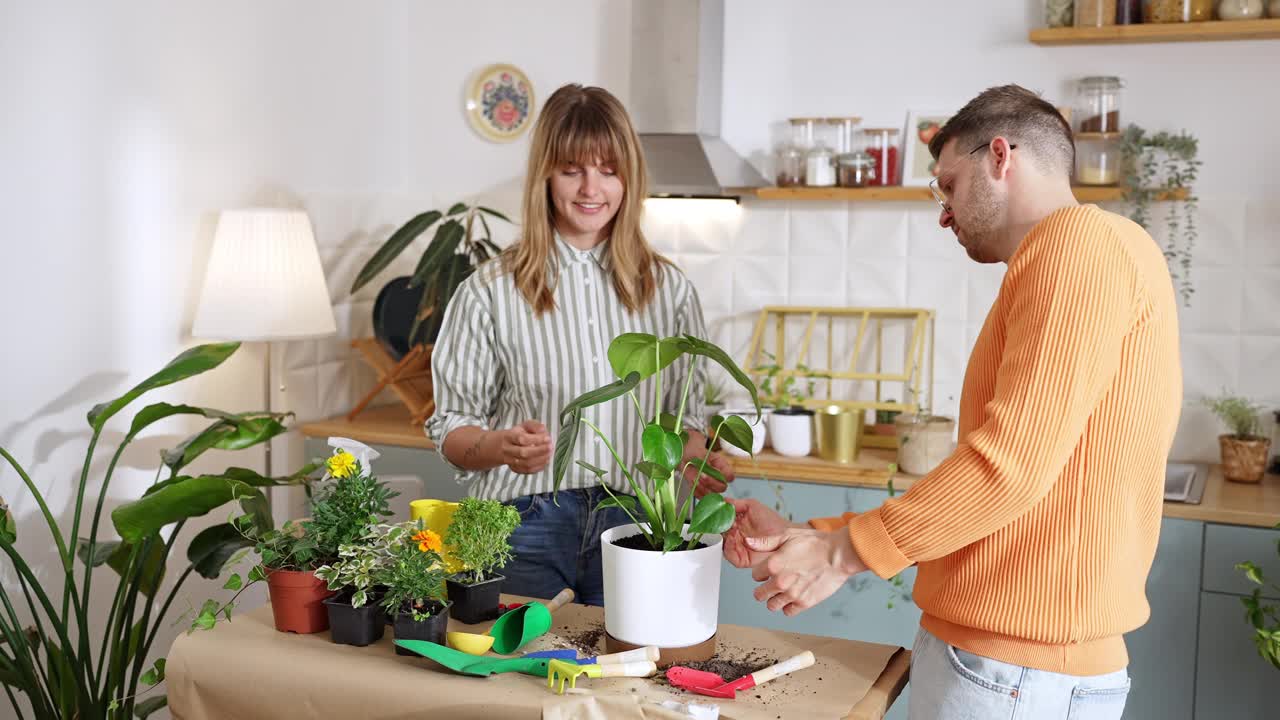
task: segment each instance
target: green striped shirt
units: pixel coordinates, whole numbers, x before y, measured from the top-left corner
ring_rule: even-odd
[[[707,337],[697,292],[682,272],[674,266],[659,264],[660,284],[651,303],[641,311],[631,314],[618,299],[609,275],[610,260],[605,242],[589,251],[579,251],[557,237],[557,253],[551,265],[556,309],[537,317],[499,261],[486,263],[461,285],[448,306],[432,359],[435,413],[426,423],[427,436],[441,449],[449,432],[470,425],[499,431],[533,419],[546,425],[555,441],[561,410],[576,396],[616,380],[607,360],[607,348],[614,337],[631,331],[664,337],[683,334]],[[504,500],[553,490],[551,466],[535,474],[518,474],[505,465],[486,471],[467,471],[450,463],[475,497]],[[629,468],[642,459],[641,436],[643,425],[632,402],[625,397],[584,411],[583,417],[600,427]],[[607,482],[612,490],[631,492],[605,444],[584,426],[573,457],[609,471]],[[684,356],[663,373],[663,410],[676,413],[690,359]],[[705,427],[703,389],[707,375],[702,361],[695,370],[685,411],[686,428]],[[561,488],[582,488],[598,484],[595,476],[573,463]],[[653,418],[653,387],[646,382],[637,391],[646,418]]]

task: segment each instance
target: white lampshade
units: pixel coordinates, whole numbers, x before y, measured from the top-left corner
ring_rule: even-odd
[[[303,211],[276,209],[224,210],[220,215],[192,331],[194,337],[210,339],[256,341],[296,340],[334,334],[336,329],[332,307],[308,216]]]

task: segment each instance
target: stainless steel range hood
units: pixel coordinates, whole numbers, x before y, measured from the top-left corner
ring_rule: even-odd
[[[764,177],[720,138],[724,28],[724,0],[638,0],[632,4],[631,102],[629,108],[645,153],[652,196],[704,197],[734,197],[748,189],[768,185]]]

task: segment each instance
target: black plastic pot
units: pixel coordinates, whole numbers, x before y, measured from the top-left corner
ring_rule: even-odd
[[[336,643],[357,646],[366,646],[376,642],[383,637],[386,625],[382,608],[378,603],[379,598],[371,594],[368,601],[358,609],[351,606],[351,594],[349,590],[324,600],[328,615],[332,641]]]
[[[497,618],[497,607],[499,603],[502,584],[505,579],[503,575],[495,575],[488,580],[474,584],[465,584],[452,580],[447,580],[447,593],[452,606],[450,612],[451,617],[463,623],[474,624]]]
[[[431,609],[432,615],[425,620],[421,621],[414,620],[412,613],[406,609],[401,611],[395,618],[394,627],[394,634],[396,639],[407,640],[424,640],[445,646],[447,625],[449,617],[448,612],[451,603],[433,603]],[[395,651],[397,655],[417,656],[417,654],[396,645]]]

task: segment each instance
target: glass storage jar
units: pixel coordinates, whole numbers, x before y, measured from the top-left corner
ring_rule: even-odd
[[[1123,82],[1120,78],[1112,76],[1092,76],[1083,78],[1077,82],[1076,103],[1073,112],[1076,133],[1112,133],[1120,131],[1120,104]]]
[[[1212,20],[1214,12],[1214,0],[1143,0],[1143,22],[1151,23],[1199,22]]]
[[[783,187],[804,185],[804,175],[805,155],[809,146],[809,140],[807,134],[810,128],[801,118],[790,118],[789,122],[790,128],[790,139],[779,147],[776,157],[776,166],[775,181],[777,186]]]
[[[1268,7],[1268,11],[1269,17],[1280,19],[1280,0],[1271,0]]]
[[[870,185],[883,186],[898,185],[900,180],[899,174],[900,170],[900,128],[865,128],[862,134],[865,151],[875,162],[875,175],[870,181]]]
[[[1218,16],[1220,20],[1244,20],[1257,19],[1263,17],[1264,9],[1262,0],[1221,0],[1217,8]]]
[[[1086,27],[1107,26],[1115,24],[1117,13],[1117,0],[1077,0],[1075,4],[1074,25],[1078,27]]]
[[[1121,25],[1138,24],[1142,23],[1142,0],[1118,0],[1117,9],[1116,24]]]
[[[1074,0],[1046,0],[1045,7],[1045,21],[1048,28],[1072,26],[1074,20]]]
[[[1076,157],[1075,180],[1078,185],[1104,186],[1117,184],[1120,180],[1121,142],[1122,133],[1076,133]]]
[[[810,133],[814,139],[805,156],[805,185],[812,187],[829,187],[836,185],[835,164],[835,153],[830,145],[831,131],[831,125],[826,118],[812,118],[808,120],[812,129]]]
[[[876,162],[872,156],[863,150],[858,150],[851,153],[840,154],[837,158],[837,177],[838,185],[842,187],[862,187],[874,184],[876,173]]]

